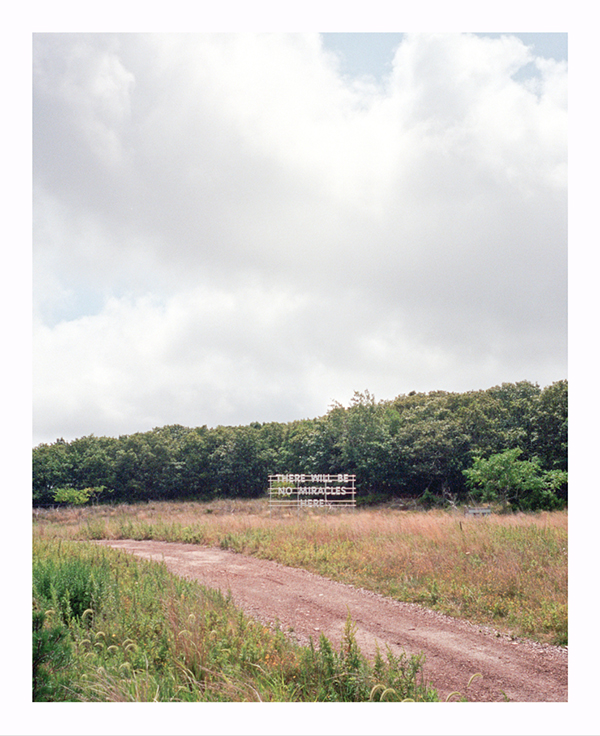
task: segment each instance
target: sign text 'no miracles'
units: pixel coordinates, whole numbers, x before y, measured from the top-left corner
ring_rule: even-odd
[[[269,508],[277,507],[308,508],[332,508],[342,506],[356,507],[355,490],[355,484],[356,476],[347,473],[333,474],[315,474],[302,473],[298,474],[277,474],[269,475]]]

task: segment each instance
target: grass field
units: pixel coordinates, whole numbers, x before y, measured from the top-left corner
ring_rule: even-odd
[[[348,620],[340,650],[336,652],[325,637],[309,647],[301,647],[288,640],[281,631],[263,626],[240,612],[220,593],[170,574],[163,564],[144,561],[120,552],[86,543],[57,539],[43,539],[35,534],[33,553],[33,656],[32,701],[133,702],[252,702],[437,701],[437,692],[422,682],[422,658],[382,652],[373,663],[366,660],[356,645],[352,621]]]
[[[439,611],[490,626],[513,635],[561,645],[568,644],[567,580],[568,576],[568,515],[566,511],[467,518],[456,512],[434,511],[424,512],[402,511],[389,508],[361,509],[337,513],[316,511],[269,516],[267,502],[222,500],[209,503],[163,503],[42,510],[34,512],[34,538],[39,541],[113,538],[149,539],[195,543],[225,548],[313,571],[339,581],[360,586],[403,601],[419,603]]]

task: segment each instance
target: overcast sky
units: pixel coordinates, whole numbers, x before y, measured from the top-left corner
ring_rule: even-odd
[[[323,415],[334,400],[348,405],[354,391],[368,389],[380,401],[414,390],[466,391],[524,379],[545,385],[567,377],[567,34],[440,34],[198,34],[41,34],[33,40],[34,444],[95,434],[117,436],[168,424],[195,426],[290,420]]]

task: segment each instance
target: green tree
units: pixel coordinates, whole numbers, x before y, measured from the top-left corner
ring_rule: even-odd
[[[562,483],[566,483],[566,473],[559,471],[544,472],[537,460],[527,461],[518,459],[522,452],[521,448],[514,448],[494,455],[487,459],[479,457],[475,458],[472,467],[463,471],[469,486],[477,498],[486,503],[501,503],[505,509],[529,511],[540,509],[552,509],[561,506],[556,492]]]
[[[560,380],[544,388],[539,399],[532,425],[532,441],[534,452],[540,459],[545,469],[567,470],[568,442],[568,384],[566,380]]]
[[[189,431],[182,440],[178,458],[180,463],[181,481],[189,497],[209,499],[212,495],[215,485],[214,474],[211,469],[210,460],[211,449],[210,442],[211,431],[204,425]]]
[[[384,403],[376,403],[373,395],[367,392],[355,392],[350,406],[347,410],[337,403],[329,412],[328,419],[331,425],[337,427],[336,454],[339,458],[340,470],[356,474],[360,481],[361,489],[369,493],[385,493],[389,491],[390,439],[390,427],[394,420],[395,410]]]
[[[64,439],[58,439],[55,443],[38,445],[33,451],[32,466],[32,481],[33,501],[35,505],[51,505],[54,501],[53,497],[54,489],[58,487],[72,484],[72,458],[69,451],[69,446]]]
[[[213,463],[219,489],[223,495],[233,497],[256,497],[264,493],[268,472],[267,467],[263,459],[259,442],[261,430],[254,426],[246,427],[222,427],[223,439],[210,458]]]

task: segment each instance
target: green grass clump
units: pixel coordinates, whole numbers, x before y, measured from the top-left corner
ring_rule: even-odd
[[[378,654],[374,663],[367,661],[356,644],[352,622],[348,620],[339,653],[323,635],[316,646],[301,647],[285,637],[281,630],[269,628],[245,616],[223,594],[170,574],[164,564],[141,560],[117,551],[88,543],[34,538],[33,563],[33,671],[32,696],[34,701],[290,701],[438,700],[436,691],[422,681],[422,658]]]

